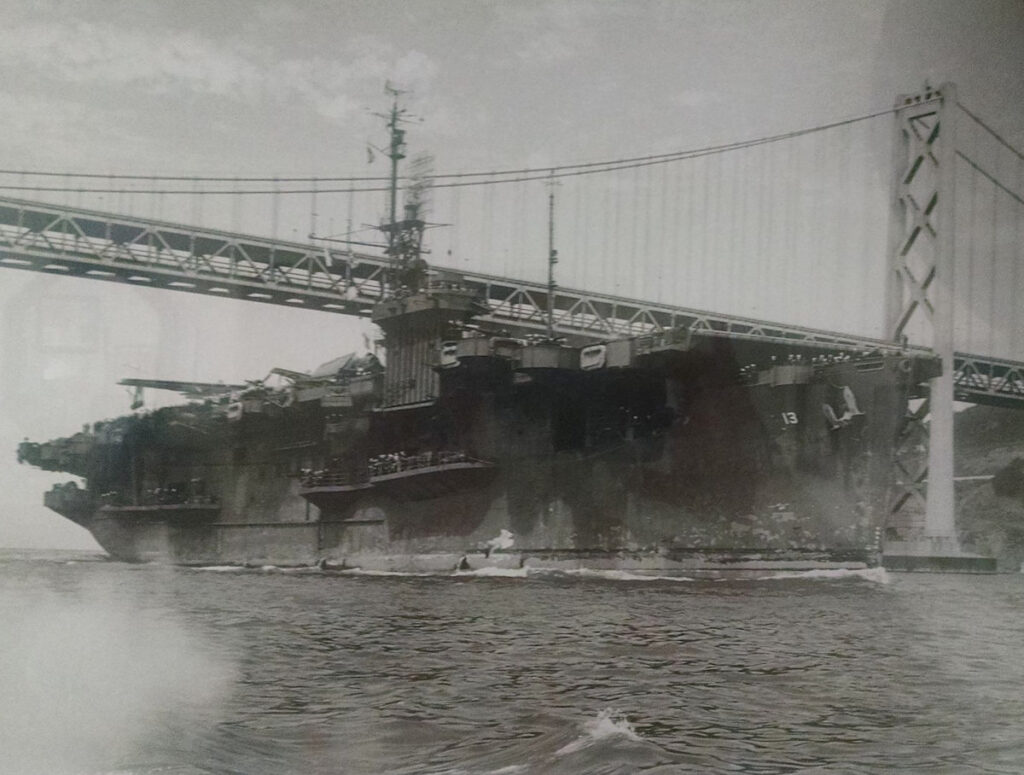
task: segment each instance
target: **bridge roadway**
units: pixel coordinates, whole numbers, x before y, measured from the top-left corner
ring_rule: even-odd
[[[385,257],[12,198],[0,197],[0,266],[111,281],[366,317],[381,295],[388,261]],[[870,349],[889,351],[902,349],[891,342],[562,288],[554,295],[554,331],[580,342],[683,331],[692,336],[745,340],[775,349],[833,352]],[[544,333],[547,329],[547,288],[544,284],[438,267],[437,282],[459,282],[478,291],[488,310],[476,319],[519,334]],[[954,384],[958,401],[1024,408],[1024,363],[957,352]],[[928,348],[901,348],[916,355],[930,355]]]

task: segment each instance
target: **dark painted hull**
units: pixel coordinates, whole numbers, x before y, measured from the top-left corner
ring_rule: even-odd
[[[157,560],[185,564],[315,565],[397,571],[440,571],[469,567],[617,568],[652,573],[688,573],[703,569],[855,567],[877,563],[891,483],[893,450],[914,380],[906,360],[883,356],[816,369],[775,367],[738,382],[736,354],[712,350],[645,363],[643,368],[598,374],[511,370],[493,359],[441,374],[441,397],[429,406],[389,412],[356,412],[325,425],[322,408],[309,406],[230,421],[209,419],[199,433],[151,424],[90,453],[97,488],[125,487],[125,460],[131,457],[136,492],[168,482],[202,481],[216,507],[165,509],[99,508],[79,518],[112,556],[132,561]],[[325,460],[363,461],[390,449],[467,448],[487,464],[437,466],[368,476],[348,484],[312,483],[301,474]],[[843,387],[856,397],[855,411],[840,419]]]

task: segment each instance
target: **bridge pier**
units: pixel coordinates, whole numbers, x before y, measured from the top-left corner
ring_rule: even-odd
[[[933,334],[933,348],[941,361],[942,373],[930,382],[929,462],[925,534],[930,541],[959,552],[955,521],[954,478],[954,308],[955,168],[955,123],[952,111],[956,103],[956,90],[953,84],[947,83],[942,86],[934,137],[940,137],[936,167],[937,179],[934,184],[934,193],[938,198],[936,210],[938,231],[933,240],[932,293],[931,318]]]
[[[895,105],[896,124],[891,212],[889,282],[887,292],[888,322],[894,341],[906,341],[909,334],[930,336],[933,350],[941,361],[942,373],[930,381],[924,535],[912,541],[890,542],[884,549],[884,564],[891,569],[982,572],[995,570],[995,560],[964,552],[958,540],[955,516],[954,467],[954,364],[955,128],[956,87],[947,82],[937,89],[928,88],[916,95],[900,95]],[[895,511],[909,499],[901,497]]]

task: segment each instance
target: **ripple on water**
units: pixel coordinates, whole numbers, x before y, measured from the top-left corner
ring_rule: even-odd
[[[53,772],[380,773],[806,772],[1023,771],[1024,661],[1017,659],[1024,577],[891,576],[876,573],[791,575],[758,581],[688,581],[585,574],[382,576],[245,570],[214,572],[90,562],[74,563],[0,558],[0,653],[15,676],[60,675],[59,696],[45,694],[46,682],[20,680],[0,701],[5,721],[49,712],[50,728],[79,743]],[[22,751],[37,752],[53,746],[44,728],[21,724]],[[125,709],[135,709],[117,734],[89,718],[113,720]],[[84,711],[51,724],[62,703]]]

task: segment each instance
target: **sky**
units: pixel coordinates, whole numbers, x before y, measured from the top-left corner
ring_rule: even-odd
[[[21,171],[247,176],[383,175],[381,160],[367,167],[367,143],[383,143],[378,112],[388,108],[383,86],[388,80],[408,91],[410,147],[432,153],[437,171],[509,169],[638,156],[770,135],[887,109],[899,94],[954,80],[961,100],[1019,149],[1024,147],[1024,5],[1014,0],[799,0],[656,2],[430,0],[357,2],[78,0],[74,2],[0,0],[0,100],[5,118],[0,185],[34,180]],[[261,377],[275,366],[304,370],[362,345],[367,325],[340,316],[0,269],[0,476],[0,546],[93,547],[85,531],[42,509],[42,492],[62,477],[15,465],[14,450],[21,437],[43,440],[127,411],[129,398],[116,381],[128,376],[226,382]],[[687,304],[714,303],[707,288],[679,267],[623,265],[618,228],[587,211],[595,203],[648,202],[672,185],[693,199],[705,196],[693,166],[676,174],[650,172],[597,190],[568,182],[560,191],[563,270],[576,285]],[[507,194],[505,200],[439,198],[438,211],[457,224],[434,233],[439,253],[468,268],[536,275],[546,233],[542,189]],[[750,155],[735,164],[734,174],[795,167],[806,188],[789,217],[830,221],[823,204],[830,182],[814,183],[815,159],[840,159],[829,174],[883,191],[888,157],[877,141],[891,130],[885,119],[784,156]],[[134,211],[180,222],[268,230],[269,214],[254,204],[240,214],[192,196],[158,200],[140,195],[89,201],[89,206]],[[825,232],[831,250],[869,253],[885,242],[885,200],[844,210],[845,230]],[[313,223],[308,201],[292,206],[273,227],[279,237],[302,238],[309,230],[336,234],[347,220],[344,201],[324,199]],[[876,315],[866,280],[881,270],[845,261],[851,296],[820,299],[821,316],[840,305],[852,315]],[[639,230],[653,253],[680,248],[663,237],[696,230],[655,220]],[[778,312],[756,290],[724,300],[736,313],[771,318]],[[499,245],[521,234],[532,265]],[[865,147],[864,161],[842,167],[845,144]],[[384,205],[378,197],[359,211],[356,223],[371,222]],[[775,269],[801,275],[796,262]],[[809,232],[804,259],[815,261]]]

